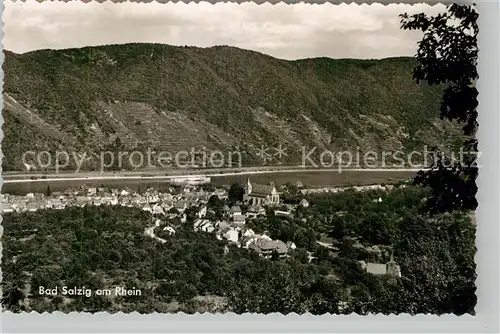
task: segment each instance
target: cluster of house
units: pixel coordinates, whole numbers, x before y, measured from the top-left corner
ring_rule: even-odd
[[[292,242],[285,243],[279,240],[273,240],[265,234],[258,234],[246,226],[246,221],[262,215],[267,215],[264,206],[272,207],[280,204],[280,194],[274,185],[254,184],[248,178],[244,189],[243,202],[249,206],[247,211],[243,214],[240,206],[226,207],[224,209],[225,213],[229,213],[230,219],[213,223],[203,218],[204,211],[201,211],[199,217],[194,224],[194,229],[207,232],[215,232],[218,239],[224,239],[240,247],[256,251],[260,256],[269,257],[274,253],[281,257],[287,256],[288,251],[296,248],[296,245]],[[286,211],[274,210],[275,215],[285,216],[290,215],[293,208],[289,208],[290,210]],[[298,204],[306,207],[310,204],[304,199]]]
[[[301,189],[300,192],[304,195],[309,194],[326,193],[335,193],[342,192],[348,190],[352,190],[360,192],[363,191],[376,190],[389,191],[394,189],[394,185],[388,184],[390,185],[369,185],[363,186],[341,187],[327,187],[315,188]],[[405,188],[404,184],[399,187],[401,188]]]
[[[194,227],[195,231],[201,231],[211,233],[215,233],[216,237],[220,240],[224,239],[231,243],[238,245],[236,246],[256,251],[260,256],[269,257],[275,252],[281,257],[287,256],[288,251],[297,248],[293,242],[285,243],[279,240],[273,240],[265,234],[258,234],[246,226],[246,221],[255,217],[266,214],[265,209],[261,206],[253,204],[245,214],[242,213],[240,206],[234,206],[231,208],[225,207],[224,211],[230,219],[213,222],[205,218],[206,211],[206,207],[202,208],[198,213],[198,217],[194,223]]]
[[[222,199],[227,197],[227,191],[224,189],[217,189],[212,192],[205,191],[194,186],[190,187],[184,187],[181,192],[177,192],[172,188],[166,192],[150,189],[145,192],[140,194],[127,189],[122,190],[90,187],[83,187],[79,189],[71,189],[67,190],[63,193],[59,192],[53,192],[49,196],[39,193],[29,193],[23,196],[7,194],[2,194],[2,213],[34,211],[45,209],[64,209],[65,207],[72,206],[82,207],[86,205],[92,205],[96,206],[105,205],[133,207],[137,207],[155,214],[165,214],[173,208],[182,213],[189,206],[207,202],[212,195],[217,195]]]
[[[249,205],[247,211],[243,213],[240,206],[236,205],[232,207],[224,206],[223,211],[224,220],[213,221],[206,217],[209,211],[206,205],[201,206],[193,225],[195,231],[214,233],[219,240],[226,240],[240,247],[256,251],[260,256],[269,257],[274,253],[281,257],[287,256],[288,251],[296,248],[296,245],[292,242],[285,243],[279,240],[274,240],[265,234],[258,234],[246,226],[247,221],[262,215],[266,215],[266,210],[264,206],[272,207],[278,205],[280,202],[279,194],[273,185],[266,185],[252,184],[249,179],[246,185],[243,199],[245,204]],[[155,225],[146,229],[144,233],[162,242],[166,242],[154,234],[154,229],[161,226],[161,220],[156,220]],[[291,211],[284,211],[274,210],[275,215],[289,215]],[[171,226],[167,226],[162,229],[173,235],[175,231]],[[298,205],[307,206],[310,205],[305,199]]]
[[[247,221],[267,214],[265,207],[271,208],[280,204],[280,194],[273,185],[265,185],[253,184],[248,180],[244,189],[244,203],[248,205],[248,209],[243,213],[240,206],[236,205],[230,208],[226,205],[223,209],[224,215],[223,220],[214,221],[207,218],[208,210],[207,203],[211,196],[216,195],[223,200],[227,199],[227,190],[218,188],[213,191],[206,191],[195,186],[184,186],[181,191],[171,188],[166,192],[150,189],[140,194],[127,189],[112,189],[88,187],[82,187],[78,189],[68,189],[64,193],[54,192],[47,196],[40,193],[32,193],[22,196],[7,194],[1,194],[2,213],[34,211],[45,209],[63,209],[68,206],[75,206],[82,207],[86,205],[98,206],[103,205],[137,207],[152,214],[154,225],[145,228],[145,234],[161,242],[167,242],[155,234],[156,228],[161,228],[169,234],[175,234],[175,229],[171,226],[164,226],[164,222],[159,217],[163,217],[167,219],[179,218],[181,224],[187,221],[185,211],[188,207],[195,206],[200,207],[193,225],[195,231],[214,233],[219,240],[225,239],[239,247],[252,250],[265,257],[270,257],[274,253],[281,257],[286,257],[288,252],[296,248],[294,243],[271,239],[266,233],[260,234],[256,233],[246,225]],[[360,262],[363,269],[374,275],[384,275],[401,276],[400,268],[394,261],[391,254],[391,260],[387,263],[370,263]],[[275,216],[290,216],[295,206],[288,205],[286,210],[274,210]],[[308,207],[309,203],[304,199],[300,201],[299,206]],[[370,189],[380,189],[379,186],[370,186]],[[375,245],[374,253],[381,253]],[[317,242],[326,247],[330,245]],[[380,198],[374,201],[382,202]],[[354,245],[360,247],[363,245]]]

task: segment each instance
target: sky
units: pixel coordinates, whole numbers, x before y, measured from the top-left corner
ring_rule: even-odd
[[[120,44],[134,42],[148,42],[205,47],[217,45],[228,45],[260,52],[284,59],[296,59],[317,57],[373,59],[400,56],[414,56],[422,32],[401,31],[398,14],[405,12],[434,14],[444,11],[444,5],[415,4],[368,5],[346,4],[337,5],[327,4],[303,4],[289,5],[285,4],[219,3],[214,5],[209,3],[153,3],[71,2],[37,2],[33,0],[13,2],[6,0],[3,17],[4,23],[4,48],[17,53],[22,53],[39,49],[58,49],[109,44]]]

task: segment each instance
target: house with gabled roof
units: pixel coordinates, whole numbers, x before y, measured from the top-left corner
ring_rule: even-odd
[[[194,224],[193,226],[195,231],[201,231],[209,233],[213,232],[215,229],[215,228],[212,222],[208,220],[204,219],[197,219]]]
[[[242,236],[247,236],[254,237],[256,235],[254,231],[252,229],[248,228],[242,228],[241,230]]]
[[[240,241],[241,247],[245,248],[249,248],[249,246],[255,239],[255,237],[251,236],[243,236]]]
[[[240,226],[245,225],[246,221],[246,217],[240,213],[235,213],[232,219],[233,223]]]
[[[264,215],[266,214],[266,210],[260,205],[251,205],[248,209],[246,213],[246,217],[248,218],[252,218],[256,217],[260,215]]]
[[[207,206],[203,206],[197,213],[198,218],[204,218],[207,214]]]
[[[290,217],[291,215],[291,213],[287,211],[277,210],[274,211],[275,216],[282,217]]]
[[[232,215],[236,214],[240,214],[242,213],[241,208],[241,207],[237,205],[233,205],[235,206],[232,206],[230,210],[231,210]]]

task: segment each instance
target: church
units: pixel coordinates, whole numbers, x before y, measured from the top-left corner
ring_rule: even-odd
[[[278,205],[280,201],[279,193],[273,185],[268,185],[252,184],[250,180],[251,179],[247,179],[247,183],[245,187],[244,202],[253,205]]]

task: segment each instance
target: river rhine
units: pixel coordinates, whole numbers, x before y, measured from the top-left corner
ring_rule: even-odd
[[[226,176],[215,176],[211,177],[211,181],[214,185],[219,186],[229,185],[236,182],[245,183],[249,176],[253,183],[268,184],[273,181],[277,186],[290,182],[295,183],[300,180],[305,187],[325,187],[379,184],[411,179],[416,173],[413,171],[343,171],[340,173],[337,171],[309,171],[289,173],[277,172],[272,172],[260,174],[242,174]],[[124,179],[115,180],[111,179],[101,180],[83,180],[62,181],[52,180],[48,181],[38,180],[37,182],[13,183],[2,184],[2,193],[7,193],[21,195],[29,193],[44,193],[49,185],[52,192],[56,191],[61,192],[70,188],[76,188],[83,185],[98,187],[102,186],[112,188],[128,188],[133,190],[144,189],[151,187],[161,190],[166,188],[170,185],[170,180],[148,180],[134,179],[130,180]]]

